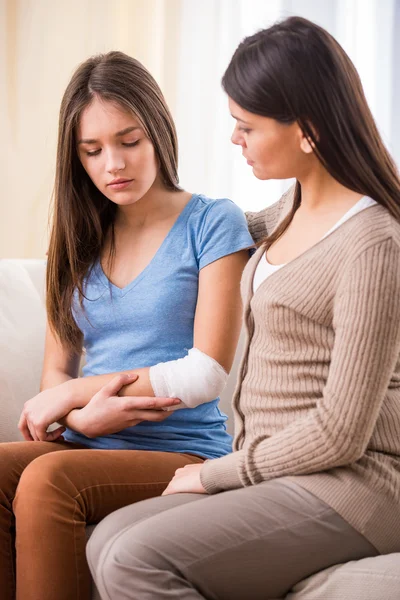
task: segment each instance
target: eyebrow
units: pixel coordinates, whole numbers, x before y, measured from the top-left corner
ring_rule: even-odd
[[[138,129],[142,129],[141,127],[137,126],[132,126],[120,131],[115,134],[116,137],[121,137],[133,131]],[[94,139],[80,139],[77,144],[94,144],[98,142],[98,140]]]
[[[241,118],[234,116],[236,115],[231,114],[232,117],[236,120],[249,125],[250,123],[243,120],[244,119],[239,119]]]

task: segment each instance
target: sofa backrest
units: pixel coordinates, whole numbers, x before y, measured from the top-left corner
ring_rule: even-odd
[[[46,316],[44,303],[45,291],[45,261],[30,259],[0,259],[0,442],[22,439],[16,426],[25,401],[37,394],[39,390],[43,358]],[[220,409],[228,416],[227,429],[233,433],[233,422],[231,408],[231,400],[235,383],[241,344],[239,344],[234,365],[229,377],[227,385],[221,396]]]

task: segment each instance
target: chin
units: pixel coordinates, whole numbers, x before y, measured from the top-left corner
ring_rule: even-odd
[[[253,167],[253,175],[258,179],[263,181],[287,179],[294,176],[291,174],[285,174],[281,172],[273,173],[269,171],[265,170],[257,169],[257,167]]]
[[[142,196],[139,194],[134,194],[130,193],[126,195],[122,192],[111,195],[106,196],[110,201],[119,206],[128,206],[133,204],[140,200]]]
[[[264,172],[257,170],[257,168],[253,167],[253,174],[257,179],[262,180],[268,180],[273,178],[268,174]]]

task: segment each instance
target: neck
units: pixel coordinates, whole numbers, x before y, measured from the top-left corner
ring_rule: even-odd
[[[301,185],[301,206],[308,211],[317,212],[327,212],[333,210],[338,211],[343,210],[347,210],[361,199],[363,195],[348,188],[341,184],[329,174],[327,170],[318,162],[313,169],[298,179]]]
[[[182,191],[171,191],[167,190],[160,183],[155,182],[145,195],[132,204],[125,206],[119,206],[118,209],[115,223],[117,227],[130,228],[139,228],[162,219],[175,210],[175,201],[186,193]]]

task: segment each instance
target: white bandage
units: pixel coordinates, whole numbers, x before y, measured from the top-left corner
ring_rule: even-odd
[[[166,408],[165,410],[175,410],[181,408],[192,408],[215,399],[222,391],[226,384],[228,375],[222,366],[215,360],[196,348],[192,348],[184,358],[157,364],[151,367],[149,372],[151,384],[156,397],[180,398],[181,404]]]

